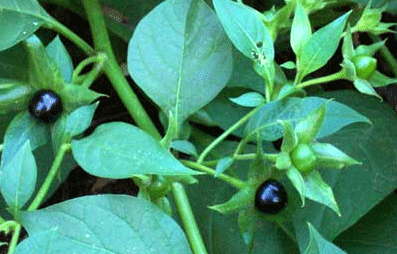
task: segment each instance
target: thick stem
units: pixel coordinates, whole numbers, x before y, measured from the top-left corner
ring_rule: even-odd
[[[172,185],[172,190],[176,205],[178,209],[179,215],[185,228],[186,234],[191,246],[191,248],[194,254],[206,254],[207,252],[203,241],[198,228],[193,212],[189,203],[188,197],[184,189],[183,185],[175,181]]]
[[[132,89],[120,68],[114,55],[105,23],[102,11],[98,0],[83,0],[83,4],[86,11],[94,42],[95,48],[98,52],[103,52],[107,54],[108,59],[104,65],[104,71],[126,108],[137,124],[141,128],[158,140],[160,140],[161,136]]]

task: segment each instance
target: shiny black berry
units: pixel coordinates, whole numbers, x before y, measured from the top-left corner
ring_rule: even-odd
[[[256,192],[255,199],[255,205],[256,209],[264,213],[269,214],[277,214],[287,206],[287,194],[284,187],[277,181],[273,179],[269,179],[260,185]]]
[[[32,116],[41,121],[47,123],[51,123],[56,121],[62,111],[62,103],[61,99],[57,94],[50,90],[38,90],[32,97],[29,103],[28,109]]]

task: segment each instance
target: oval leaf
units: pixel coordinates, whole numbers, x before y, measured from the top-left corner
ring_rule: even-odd
[[[250,7],[246,5],[228,0],[214,0],[213,3],[218,16],[228,36],[235,46],[241,52],[247,57],[257,59],[260,55],[265,57],[270,61],[274,60],[274,52],[273,41],[269,31],[261,19],[262,14]]]
[[[20,0],[16,1],[2,0],[0,3],[0,22],[1,26],[0,33],[1,34],[0,41],[0,51],[1,51],[10,47],[25,39],[35,32],[46,19],[52,19],[46,12],[38,3],[36,0]]]
[[[197,111],[214,98],[227,83],[230,77],[232,69],[232,59],[231,46],[214,12],[201,0],[196,1],[178,0],[167,0],[162,3],[140,21],[128,46],[128,69],[130,74],[136,82],[151,99],[167,114],[171,110],[175,119],[179,125],[190,115]]]
[[[325,65],[328,61],[334,54],[339,44],[342,32],[350,12],[349,12],[314,33],[307,42],[302,49],[302,53],[298,57],[298,71],[299,79],[297,80],[302,80],[306,75],[320,68]]]
[[[1,167],[1,178],[0,182],[1,192],[7,204],[11,209],[14,216],[16,216],[19,209],[21,209],[31,197],[35,189],[36,182],[37,176],[37,168],[35,160],[32,153],[29,140],[27,140],[24,144],[13,157],[9,162]]]
[[[100,196],[88,196],[74,199],[40,210],[32,212],[26,212],[21,215],[21,222],[28,232],[30,236],[18,246],[16,253],[29,253],[34,254],[45,253],[87,253],[104,254],[115,253],[132,254],[136,253],[143,254],[152,254],[191,253],[190,247],[182,230],[175,221],[156,206],[145,200],[125,195],[102,195]],[[39,240],[46,243],[39,249],[34,247]],[[32,253],[32,249],[37,251]]]
[[[262,95],[262,94],[255,92],[250,92],[243,94],[236,98],[230,98],[230,100],[238,105],[246,107],[256,107],[265,103],[265,99]]]
[[[145,132],[134,126],[126,123],[118,122],[112,122],[100,126],[89,136],[80,140],[72,140],[72,147],[73,156],[81,167],[90,174],[101,177],[116,179],[128,178],[138,174],[178,175],[195,174],[197,173],[185,167],[166,150],[153,138]]]

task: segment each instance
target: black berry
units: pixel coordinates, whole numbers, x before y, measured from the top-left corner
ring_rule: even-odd
[[[273,179],[269,179],[260,185],[256,192],[255,199],[255,205],[256,209],[264,213],[269,214],[277,214],[286,207],[287,203],[287,194],[284,187],[277,181]]]
[[[29,103],[28,109],[32,116],[41,121],[46,123],[50,123],[55,122],[57,118],[58,118],[62,111],[62,103],[61,99],[57,94],[50,90],[38,90],[32,97]]]

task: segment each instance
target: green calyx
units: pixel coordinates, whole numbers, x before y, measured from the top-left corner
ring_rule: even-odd
[[[150,185],[147,189],[148,192],[151,198],[154,200],[158,199],[165,196],[169,193],[171,189],[171,185],[169,181],[163,176],[154,176],[153,179],[152,183]]]
[[[315,168],[317,161],[317,157],[314,150],[310,144],[304,143],[300,143],[302,144],[299,144],[292,150],[291,155],[291,159],[293,164],[301,173],[306,174],[310,172]]]
[[[356,75],[357,77],[362,79],[366,79],[372,76],[376,69],[377,64],[377,60],[374,58],[369,56],[361,55],[357,55],[352,58],[352,61],[355,67],[356,71]]]

